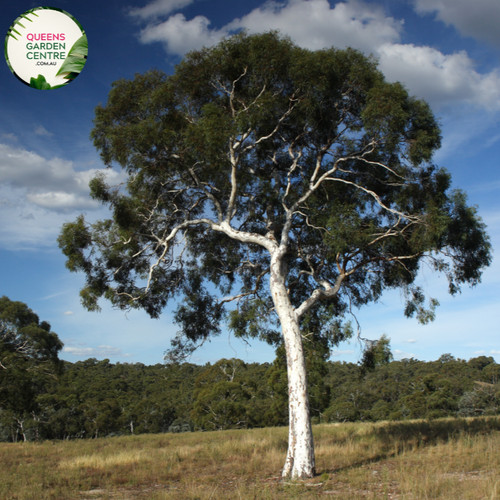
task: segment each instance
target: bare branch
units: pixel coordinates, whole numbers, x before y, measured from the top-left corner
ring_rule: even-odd
[[[370,165],[379,166],[393,174],[395,176],[405,181],[407,180],[405,177],[400,175],[384,163],[367,160],[363,155],[357,159],[364,162]]]
[[[236,300],[240,300],[242,298],[253,295],[257,295],[258,293],[259,286],[263,277],[267,274],[269,273],[270,269],[268,268],[265,270],[257,276],[255,285],[254,289],[248,292],[246,292],[233,296],[222,299],[219,303],[219,306],[223,305],[222,304],[231,302]]]
[[[257,145],[266,140],[274,136],[278,131],[281,126],[282,122],[291,114],[297,103],[299,99],[294,99],[294,95],[290,99],[289,109],[282,115],[273,131],[267,135],[263,136],[258,139],[252,144],[243,149],[243,151],[247,151],[253,149]]]
[[[219,202],[212,192],[207,189],[199,179],[195,172],[194,167],[196,164],[194,166],[189,168],[188,170],[196,184],[197,187],[203,190],[208,199],[210,199],[214,204],[216,208],[218,216],[219,222],[221,222],[223,218],[223,213],[222,208]]]
[[[306,218],[306,224],[308,227],[312,227],[314,229],[321,230],[327,232],[329,231],[326,228],[322,227],[315,226],[309,222],[309,216],[300,211],[295,211],[294,214],[299,214]]]
[[[226,215],[226,222],[230,222],[234,214],[236,209],[235,205],[236,201],[237,189],[237,178],[236,176],[237,166],[239,162],[239,158],[236,157],[234,148],[231,140],[229,145],[230,149],[231,173],[231,192],[230,196],[227,210]]]
[[[233,104],[235,89],[236,83],[247,74],[247,67],[245,67],[243,72],[237,79],[233,81],[231,91],[229,95],[230,97],[230,104],[232,112],[232,117],[236,116],[236,111]]]
[[[407,269],[402,261],[412,259],[423,256],[424,254],[423,252],[419,252],[412,255],[400,256],[387,257],[383,256],[373,257],[361,262],[348,271],[345,275],[349,276],[355,273],[359,269],[364,267],[373,262],[382,261],[387,262],[391,262],[396,261],[402,265]]]
[[[284,200],[288,195],[290,191],[291,185],[291,177],[292,173],[297,169],[298,163],[302,156],[304,152],[300,151],[295,155],[293,152],[293,145],[291,144],[288,149],[289,155],[292,159],[292,164],[287,174],[287,187],[282,199],[282,204],[285,211],[288,211],[288,207],[285,204]]]
[[[219,224],[209,219],[196,219],[185,221],[174,227],[166,237],[161,240],[161,244],[164,248],[159,258],[150,266],[147,283],[144,289],[144,294],[149,291],[155,268],[160,265],[171,246],[171,243],[179,232],[194,226],[207,225],[214,231],[223,233],[236,240],[246,243],[251,243],[256,244],[265,248],[272,254],[276,252],[277,248],[277,244],[271,239],[255,233],[249,233],[237,230],[232,227],[225,221]],[[133,302],[138,301],[140,297],[135,297],[127,292],[120,292],[115,295],[127,297]],[[266,270],[257,278],[259,280],[270,271]]]
[[[314,290],[310,297],[303,302],[299,307],[295,309],[295,313],[298,320],[310,309],[320,300],[330,299],[334,297],[338,292],[346,275],[340,274],[337,278],[333,286],[327,281],[314,278],[317,282],[325,288],[319,289]]]
[[[266,89],[266,85],[264,85],[262,89],[258,95],[254,100],[254,101],[247,106],[246,106],[244,102],[240,100],[237,100],[237,102],[241,104],[243,106],[243,110],[239,112],[248,112],[251,107],[255,106],[258,101],[265,91]]]
[[[385,210],[402,218],[411,221],[420,221],[422,217],[402,213],[394,209],[389,208],[383,203],[378,195],[373,191],[363,187],[358,184],[354,182],[348,181],[344,179],[338,178],[325,177],[325,181],[341,182],[342,183],[354,186],[355,188],[360,190],[370,195],[376,201],[379,206]]]

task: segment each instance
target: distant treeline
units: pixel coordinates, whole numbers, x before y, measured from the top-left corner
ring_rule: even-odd
[[[287,425],[286,371],[283,350],[279,348],[274,363],[246,363],[236,358],[202,366],[189,363],[147,366],[140,363],[113,363],[91,359],[76,363],[60,362],[57,369],[10,366],[0,370],[0,441],[90,438],[128,434],[178,432]],[[341,422],[414,419],[459,416],[495,415],[500,414],[500,365],[491,357],[482,356],[466,361],[444,354],[438,361],[426,362],[411,359],[358,364],[326,361],[326,355],[308,356],[309,385],[313,422]]]

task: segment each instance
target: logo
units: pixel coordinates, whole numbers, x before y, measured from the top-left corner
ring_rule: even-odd
[[[38,7],[27,11],[20,15],[9,28],[5,41],[5,57],[8,65],[14,75],[22,82],[35,89],[51,89],[63,87],[76,78],[82,70],[86,62],[88,54],[88,44],[86,34],[79,22],[67,12],[61,9],[50,7]]]

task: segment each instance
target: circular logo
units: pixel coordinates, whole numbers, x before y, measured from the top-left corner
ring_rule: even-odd
[[[27,11],[20,15],[9,28],[5,41],[5,55],[7,63],[12,72],[19,80],[33,88],[40,89],[48,89],[59,88],[66,85],[78,76],[86,63],[88,52],[88,44],[86,34],[79,22],[67,12],[61,9],[50,7],[38,7]]]

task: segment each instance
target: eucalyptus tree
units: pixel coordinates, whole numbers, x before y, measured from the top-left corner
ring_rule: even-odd
[[[155,70],[113,83],[106,105],[96,107],[92,138],[106,166],[122,167],[129,174],[125,185],[110,186],[99,176],[91,181],[91,197],[110,207],[110,218],[90,224],[82,217],[64,225],[59,240],[70,270],[86,273],[86,283],[81,291],[82,303],[90,310],[99,309],[98,299],[104,297],[121,309],[142,308],[157,318],[171,298],[179,303],[174,316],[181,328],[168,355],[172,360],[219,332],[224,318],[238,337],[258,337],[286,348],[289,401],[289,447],[282,475],[300,478],[313,476],[315,467],[303,344],[312,334],[335,341],[350,333],[341,327],[345,311],[377,300],[386,288],[402,288],[407,298],[405,313],[425,321],[432,319],[436,300],[429,304],[415,280],[423,259],[448,277],[452,294],[464,283],[476,284],[490,260],[490,247],[483,223],[462,192],[450,191],[450,175],[430,161],[440,142],[440,129],[427,103],[409,96],[402,84],[386,82],[375,61],[352,49],[309,51],[297,46],[287,38],[273,32],[258,35],[240,34],[223,40],[216,46],[189,53],[171,76]]]
[[[52,332],[50,324],[45,321],[40,321],[38,316],[24,303],[11,300],[3,295],[0,299],[0,424],[12,429],[12,439],[16,440],[19,433],[27,440],[29,426],[37,437],[40,424],[40,414],[44,412],[42,406],[38,403],[38,398],[45,393],[50,379],[54,378],[60,373],[62,365],[57,356],[63,345],[56,333]]]
[[[3,295],[0,299],[0,370],[6,370],[22,362],[30,363],[31,371],[47,364],[59,364],[58,354],[63,345],[56,333],[52,332],[50,324],[45,321],[40,322],[38,315],[31,310],[25,303],[11,300]]]

